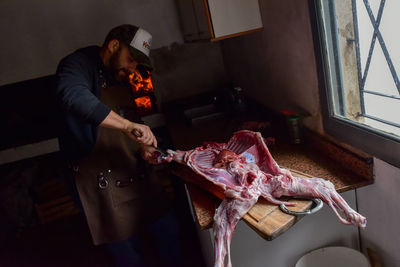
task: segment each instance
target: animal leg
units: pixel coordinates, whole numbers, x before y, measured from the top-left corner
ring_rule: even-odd
[[[214,223],[213,228],[214,236],[215,258],[215,263],[214,267],[224,267],[224,261],[226,255],[228,256],[226,267],[231,267],[230,249],[230,245],[232,234],[237,223],[257,201],[257,198],[246,199],[230,198],[226,197],[222,202],[216,211],[214,218]]]
[[[304,178],[294,177],[291,187],[287,189],[286,195],[293,196],[304,196],[320,198],[322,200],[333,210],[343,224],[353,224],[362,227],[366,227],[366,218],[361,215],[352,209],[346,202],[337,192],[334,187],[334,185],[330,182],[320,178]],[[346,218],[342,217],[336,209],[340,209]]]

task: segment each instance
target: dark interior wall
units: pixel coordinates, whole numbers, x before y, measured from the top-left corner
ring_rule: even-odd
[[[128,23],[140,26],[149,31],[153,36],[153,42],[151,56],[155,64],[155,71],[159,77],[156,90],[160,90],[158,95],[166,101],[185,96],[203,92],[219,86],[221,79],[225,74],[219,43],[210,44],[206,42],[191,44],[184,44],[178,10],[175,0],[127,0],[105,1],[89,0],[85,1],[73,0],[64,0],[54,1],[44,0],[32,1],[26,0],[16,1],[6,0],[0,2],[0,35],[8,40],[0,42],[0,86],[32,79],[54,74],[59,60],[76,49],[90,45],[101,45],[108,31],[117,25]]]
[[[225,70],[221,49],[219,43],[203,42],[194,42],[196,43],[180,44],[176,43],[168,47],[153,50],[152,53],[153,64],[155,69],[153,73],[153,82],[156,89],[155,92],[159,102],[167,102],[207,92],[224,88],[228,82],[228,79]]]
[[[308,0],[283,0],[279,1],[269,0],[260,0],[260,6],[264,29],[263,31],[222,41],[221,45],[226,69],[235,86],[241,86],[248,96],[270,107],[278,109],[288,108],[305,110],[312,115],[304,120],[305,124],[317,131],[322,132],[317,75],[309,13]]]
[[[45,0],[31,1],[27,0],[17,1],[6,0],[0,2],[0,33],[3,38],[0,44],[0,122],[2,126],[0,150],[56,137],[53,90],[54,85],[51,80],[60,59],[78,48],[94,44],[101,45],[107,32],[114,26],[125,23],[137,24],[153,34],[153,43],[151,55],[154,66],[154,84],[159,103],[198,94],[219,88],[226,83],[226,77],[220,43],[201,42],[188,44],[184,44],[175,0],[145,0],[87,1],[69,0],[51,1]]]
[[[16,1],[6,0],[0,2],[0,33],[2,37],[0,44],[0,85],[12,83],[53,74],[60,59],[69,53],[81,47],[92,45],[101,45],[107,33],[111,28],[121,24],[127,23],[139,25],[153,34],[153,48],[158,48],[169,45],[175,42],[183,42],[175,1],[171,0],[123,0],[107,1],[87,0],[83,1],[77,0],[60,0],[56,1],[46,0],[20,0]]]
[[[174,0],[153,1],[136,0],[96,1],[63,0],[55,1],[42,0],[34,1],[25,0],[17,1],[6,0],[0,2],[0,33],[7,41],[0,42],[0,86],[54,74],[59,60],[66,55],[79,48],[90,45],[101,45],[108,31],[113,27],[120,24],[127,23],[138,25],[149,31],[153,36],[153,42],[151,56],[155,64],[156,71],[159,77],[158,84],[160,92],[159,96],[165,100],[169,100],[192,94],[200,93],[219,86],[220,77],[225,75],[219,43],[211,43],[184,44],[178,10]]]

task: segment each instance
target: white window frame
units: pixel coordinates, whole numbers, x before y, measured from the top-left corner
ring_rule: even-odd
[[[343,117],[336,116],[334,110],[333,100],[340,101],[340,94],[334,95],[330,92],[339,92],[339,87],[341,86],[340,59],[335,60],[332,54],[334,45],[337,45],[334,39],[337,38],[330,33],[325,31],[325,27],[323,27],[322,7],[321,6],[323,1],[335,1],[333,0],[309,0],[311,18],[318,74],[318,81],[319,85],[324,129],[326,133],[346,143],[362,150],[395,166],[400,167],[400,138],[394,135],[389,134],[379,130]],[[400,115],[400,105],[399,107],[399,117]],[[332,65],[328,61],[330,60]]]

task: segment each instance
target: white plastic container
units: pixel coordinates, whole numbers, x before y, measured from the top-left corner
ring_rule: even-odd
[[[363,254],[356,250],[350,248],[344,247],[324,247],[326,248],[321,248],[308,253],[301,257],[296,263],[295,267],[335,267],[371,267],[367,258]]]

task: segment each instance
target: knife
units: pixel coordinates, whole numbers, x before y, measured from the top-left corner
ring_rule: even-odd
[[[162,154],[159,156],[161,159],[166,157],[171,153],[169,153],[164,149],[160,147],[157,147],[156,150]],[[135,129],[131,132],[137,137],[141,137],[143,135],[136,129]]]

